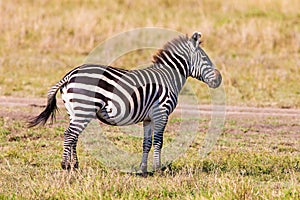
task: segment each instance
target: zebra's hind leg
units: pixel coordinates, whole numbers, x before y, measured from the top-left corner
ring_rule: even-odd
[[[148,155],[152,145],[152,127],[151,121],[145,121],[143,122],[144,132],[143,147],[143,151],[142,160],[140,165],[140,169],[141,169],[143,175],[146,175],[147,173],[147,167]]]
[[[92,119],[78,120],[74,119],[76,120],[71,120],[70,123],[69,127],[65,130],[64,135],[64,147],[62,159],[62,164],[61,162],[62,169],[67,170],[71,170],[72,168],[76,169],[79,168],[79,164],[76,150],[78,138],[79,134],[84,130],[87,125],[91,120]]]

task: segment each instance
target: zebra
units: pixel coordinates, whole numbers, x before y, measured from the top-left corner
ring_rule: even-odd
[[[130,125],[142,122],[144,131],[142,157],[140,165],[140,169],[143,174],[147,173],[147,166],[148,154],[153,145],[153,170],[157,171],[161,169],[161,151],[163,143],[163,135],[169,116],[176,107],[179,93],[186,81],[188,77],[195,78],[205,83],[211,88],[218,88],[222,81],[222,77],[220,72],[216,68],[208,56],[200,46],[201,42],[201,32],[195,32],[190,38],[186,35],[175,38],[164,45],[153,57],[151,65],[147,68],[135,70],[126,70],[105,65],[91,64],[83,64],[75,68],[68,73],[56,84],[48,91],[48,96],[46,108],[37,116],[30,119],[28,125],[30,128],[40,124],[44,125],[50,117],[54,121],[57,108],[56,101],[56,95],[59,89],[70,120],[69,125],[64,134],[63,152],[61,166],[65,170],[75,169],[79,168],[79,164],[76,149],[78,138],[81,133],[92,119],[97,119],[106,124],[117,126]]]

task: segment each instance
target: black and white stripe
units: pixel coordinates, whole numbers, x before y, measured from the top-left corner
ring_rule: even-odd
[[[194,33],[191,38],[185,37],[179,37],[166,44],[154,57],[152,65],[147,68],[139,70],[125,70],[106,66],[90,64],[85,64],[76,68],[70,72],[60,81],[48,91],[48,103],[46,109],[38,116],[29,122],[30,127],[40,124],[45,124],[49,117],[54,116],[56,108],[56,102],[55,95],[60,88],[64,103],[70,117],[70,125],[65,131],[63,160],[62,165],[63,169],[68,169],[73,165],[76,169],[78,166],[78,161],[76,151],[76,146],[79,134],[81,133],[91,120],[97,118],[104,123],[117,126],[134,124],[139,122],[143,122],[144,130],[143,153],[141,165],[141,169],[143,173],[147,172],[147,166],[148,154],[153,142],[154,152],[154,158],[153,165],[154,169],[159,169],[161,165],[160,155],[163,142],[163,133],[168,120],[168,116],[176,108],[178,94],[185,83],[188,77],[194,77],[204,82],[210,87],[215,88],[219,86],[222,80],[221,75],[215,68],[207,55],[200,47],[201,33]]]

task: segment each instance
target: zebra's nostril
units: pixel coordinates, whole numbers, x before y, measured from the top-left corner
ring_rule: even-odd
[[[220,72],[216,69],[214,69],[214,78],[210,79],[207,83],[210,88],[215,88],[219,87],[222,81],[222,77]]]

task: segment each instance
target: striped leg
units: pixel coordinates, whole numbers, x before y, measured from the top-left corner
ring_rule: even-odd
[[[161,151],[163,143],[163,133],[168,120],[168,117],[165,115],[161,116],[157,116],[154,120],[154,137],[153,144],[154,148],[153,161],[153,167],[154,171],[160,170],[161,168]]]
[[[143,174],[146,174],[147,172],[147,167],[148,155],[152,145],[152,125],[151,121],[144,121],[143,123],[144,131],[143,148],[143,152],[142,161],[140,167],[141,170]]]
[[[77,154],[76,151],[77,143],[79,134],[83,131],[91,119],[87,119],[85,120],[71,120],[69,127],[68,127],[64,133],[64,148],[61,165],[63,169],[68,170],[70,170],[72,167],[77,168],[79,167]]]
[[[78,159],[76,150],[78,137],[77,138],[77,139],[73,144],[71,147],[71,162],[75,169],[78,169],[79,167]]]

